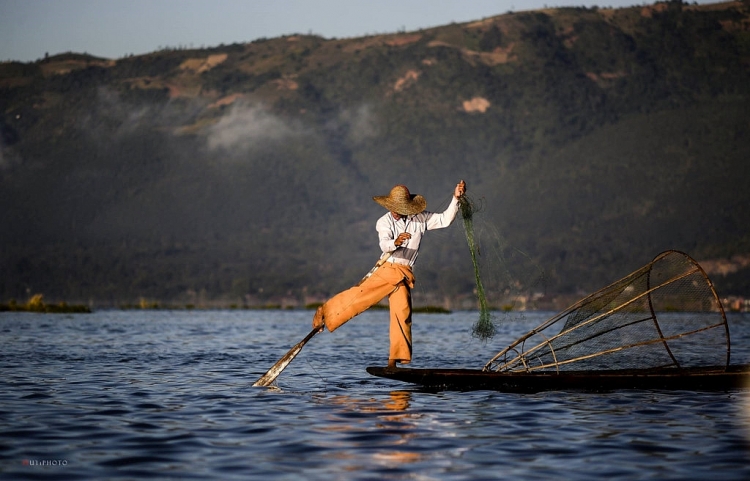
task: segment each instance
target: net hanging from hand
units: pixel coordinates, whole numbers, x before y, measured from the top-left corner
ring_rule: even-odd
[[[464,224],[465,233],[470,252],[474,270],[476,286],[476,292],[480,310],[480,315],[479,319],[472,327],[472,334],[482,340],[487,340],[493,337],[495,333],[495,329],[487,302],[486,296],[481,278],[478,256],[478,247],[475,238],[473,224],[474,205],[465,194],[459,199],[459,204]]]
[[[523,336],[499,353],[485,365],[484,371],[515,372],[542,372],[662,369],[678,369],[698,367],[726,368],[729,364],[730,352],[729,331],[724,310],[710,280],[698,263],[686,254],[676,251],[668,251],[659,255],[650,263],[627,276],[579,301]]]
[[[511,246],[492,224],[479,220],[475,214],[481,211],[481,206],[467,195],[463,195],[459,201],[459,206],[463,220],[466,239],[469,247],[475,278],[475,289],[479,310],[479,319],[472,327],[472,336],[485,342],[494,336],[497,330],[496,326],[499,321],[524,316],[520,313],[526,306],[526,302],[544,281],[544,272],[529,256],[520,250]]]

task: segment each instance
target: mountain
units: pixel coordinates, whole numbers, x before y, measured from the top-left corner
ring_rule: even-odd
[[[115,306],[146,299],[165,304],[302,304],[316,301],[359,280],[378,257],[374,221],[384,212],[371,199],[401,182],[427,198],[429,211],[446,207],[456,181],[464,179],[479,210],[475,217],[490,292],[498,303],[512,293],[554,299],[591,292],[638,268],[664,249],[680,249],[711,266],[750,255],[750,193],[747,188],[747,160],[750,154],[750,1],[703,5],[672,2],[621,9],[567,8],[508,13],[477,21],[408,32],[349,39],[297,35],[199,50],[176,48],[113,60],[68,52],[31,63],[0,63],[0,300],[34,295]],[[428,235],[416,271],[415,302],[460,307],[473,302],[474,275],[460,219],[454,227]],[[711,275],[721,295],[750,294],[750,267],[740,262],[735,270],[717,270]]]

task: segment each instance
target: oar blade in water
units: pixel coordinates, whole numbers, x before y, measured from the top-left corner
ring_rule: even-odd
[[[316,334],[323,329],[318,328],[314,328],[305,338],[294,346],[278,361],[260,378],[253,384],[253,387],[262,387],[269,386],[295,357],[296,357],[307,342]]]

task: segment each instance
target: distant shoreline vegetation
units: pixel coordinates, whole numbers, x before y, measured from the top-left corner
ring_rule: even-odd
[[[6,311],[19,312],[57,313],[91,313],[91,309],[85,305],[70,305],[63,301],[56,304],[48,304],[44,302],[42,294],[36,294],[23,304],[19,304],[13,299],[9,300],[7,304],[0,304],[0,312]]]
[[[316,303],[308,304],[303,307],[295,306],[285,306],[278,304],[250,305],[245,305],[231,304],[225,307],[211,306],[197,306],[194,304],[176,305],[172,304],[160,304],[157,302],[142,299],[138,304],[121,304],[118,309],[125,310],[228,310],[314,310],[322,304]],[[452,311],[439,306],[431,306],[426,306],[414,307],[411,312],[415,313],[450,314]],[[372,310],[388,310],[388,305],[376,305],[369,308]]]

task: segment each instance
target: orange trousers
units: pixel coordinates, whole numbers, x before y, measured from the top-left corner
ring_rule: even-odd
[[[361,284],[346,290],[336,295],[323,304],[323,318],[327,329],[331,332],[353,318],[379,302],[384,298],[388,296],[390,312],[390,323],[389,336],[390,342],[389,359],[405,364],[409,363],[412,358],[411,314],[412,310],[410,290],[413,288],[415,279],[410,267],[386,262]]]

